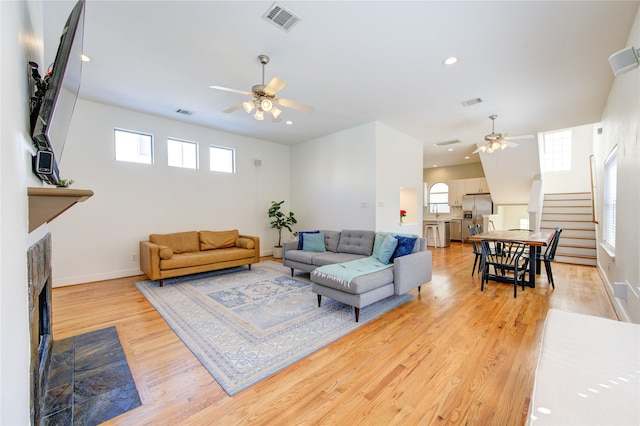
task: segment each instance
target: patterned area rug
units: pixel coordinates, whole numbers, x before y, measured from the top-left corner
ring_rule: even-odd
[[[361,309],[359,323],[355,322],[353,308],[324,297],[321,308],[317,308],[317,295],[312,292],[308,274],[291,278],[289,269],[276,262],[267,261],[252,265],[252,271],[244,267],[174,279],[166,279],[162,288],[155,280],[135,283],[138,288],[229,395],[239,392],[354,330],[369,321],[412,298],[409,294],[390,297]]]

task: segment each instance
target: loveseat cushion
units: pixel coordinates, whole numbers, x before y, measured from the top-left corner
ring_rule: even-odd
[[[200,245],[197,231],[189,231],[187,232],[182,232],[166,234],[151,234],[149,237],[149,241],[160,246],[165,246],[170,247],[175,254],[194,252],[200,251]]]
[[[235,247],[236,241],[239,237],[239,231],[236,229],[233,230],[223,231],[199,231],[200,247],[199,245],[200,250],[209,250]]]
[[[364,230],[342,230],[340,234],[340,238],[337,251],[341,253],[347,253],[358,254],[368,256],[372,254],[375,236],[375,232]]]
[[[310,265],[314,264],[313,259],[317,256],[323,255],[327,252],[314,252],[299,250],[290,250],[285,253],[286,260],[289,260]]]
[[[253,250],[243,249],[235,248],[226,248],[213,250],[209,250],[190,253],[175,254],[171,259],[161,260],[160,265],[161,270],[175,269],[205,265],[254,257],[256,252]]]

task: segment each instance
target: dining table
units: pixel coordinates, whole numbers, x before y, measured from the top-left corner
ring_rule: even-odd
[[[538,254],[540,253],[541,247],[549,245],[553,236],[553,232],[532,231],[524,230],[492,230],[473,235],[468,237],[468,241],[476,242],[487,241],[499,241],[522,242],[529,246],[530,259],[529,264],[529,276],[528,287],[535,288],[536,275],[540,273],[541,263]]]

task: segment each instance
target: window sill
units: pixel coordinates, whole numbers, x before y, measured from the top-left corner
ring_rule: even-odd
[[[615,261],[615,249],[611,248],[608,244],[604,243],[600,243],[600,246],[606,253],[611,259],[611,260]]]

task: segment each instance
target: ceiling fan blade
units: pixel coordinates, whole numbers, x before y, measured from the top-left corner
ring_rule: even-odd
[[[243,107],[243,103],[240,103],[240,104],[233,106],[223,111],[223,113],[230,113],[235,111]]]
[[[518,140],[529,139],[534,138],[534,135],[523,135],[519,136],[507,136],[502,139],[504,140]]]
[[[235,93],[242,94],[250,96],[253,96],[253,93],[245,91],[230,88],[219,86],[211,85],[213,86],[208,86],[212,89],[225,91]]]
[[[274,102],[284,107],[290,108],[303,111],[306,112],[312,112],[316,109],[313,106],[300,103],[295,101],[279,98],[275,99],[274,98]]]
[[[264,91],[267,96],[275,96],[278,91],[283,89],[287,84],[285,81],[277,77],[274,77],[268,84],[265,88]]]
[[[472,154],[476,154],[476,153],[480,152],[480,148],[477,148],[476,150],[472,152]]]

